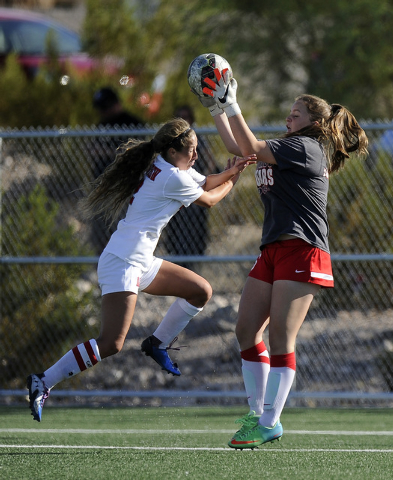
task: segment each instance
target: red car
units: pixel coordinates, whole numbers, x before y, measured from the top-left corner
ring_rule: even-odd
[[[14,51],[17,55],[18,61],[29,78],[34,78],[42,64],[47,61],[47,40],[50,33],[54,36],[57,50],[59,55],[58,60],[65,66],[68,62],[77,73],[82,75],[94,70],[98,70],[106,74],[117,75],[116,81],[124,85],[129,81],[131,86],[132,76],[124,75],[123,67],[124,63],[122,59],[111,57],[107,57],[103,59],[95,59],[82,51],[80,36],[75,32],[54,21],[46,16],[29,11],[9,8],[0,8],[0,66],[4,65],[7,55]],[[139,101],[153,117],[160,109],[162,98],[161,88],[150,95],[146,92],[140,96]],[[122,76],[125,83],[120,82]],[[63,73],[67,73],[65,68]]]
[[[79,35],[71,30],[45,16],[30,11],[7,8],[0,8],[0,65],[4,63],[7,56],[10,52],[15,52],[21,65],[29,78],[34,78],[39,68],[47,59],[46,55],[48,34],[51,32],[56,43],[56,47],[59,55],[59,62],[64,63],[69,62],[80,74],[103,67],[107,73],[115,73],[119,72],[123,64],[121,60],[115,59],[106,59],[101,61],[91,58],[88,54],[83,52]]]

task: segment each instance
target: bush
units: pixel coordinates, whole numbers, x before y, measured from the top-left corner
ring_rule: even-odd
[[[79,332],[85,329],[94,313],[94,288],[90,281],[81,279],[90,267],[76,265],[31,263],[33,264],[0,264],[0,274],[2,281],[2,291],[0,335],[0,378],[9,387],[12,380],[19,387],[24,379],[15,378],[17,372],[23,371],[28,373],[53,363],[53,354],[57,360],[58,354],[71,338],[73,343]],[[88,255],[92,253],[86,248],[82,248],[75,240],[74,230],[71,226],[59,227],[57,219],[59,211],[59,205],[49,198],[44,188],[38,185],[29,194],[21,196],[12,207],[21,212],[18,217],[12,214],[13,209],[3,206],[5,213],[1,228],[3,256],[50,256]]]
[[[0,127],[9,128],[38,127],[69,126],[74,127],[78,125],[95,125],[99,120],[97,112],[93,109],[92,100],[95,91],[105,85],[110,85],[116,90],[119,85],[119,75],[113,76],[97,71],[81,76],[69,66],[67,72],[69,79],[68,83],[62,84],[61,80],[64,74],[63,70],[55,59],[41,69],[38,75],[32,80],[28,80],[17,61],[16,56],[11,54],[7,57],[6,64],[0,75],[0,88],[2,92],[0,99]],[[120,94],[124,95],[123,102],[127,108],[133,95],[133,89],[129,88]],[[142,107],[137,108],[132,107],[142,120],[146,114]]]

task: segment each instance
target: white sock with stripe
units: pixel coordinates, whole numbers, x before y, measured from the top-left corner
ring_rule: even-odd
[[[266,392],[264,406],[264,411],[259,420],[260,425],[270,428],[274,426],[279,419],[286,402],[288,396],[296,373],[296,360],[295,353],[293,352],[287,354],[271,356],[271,366],[266,388]]]
[[[264,408],[264,400],[267,381],[270,369],[270,361],[268,352],[266,346],[263,341],[258,344],[248,349],[241,351],[243,379],[250,411],[254,411],[258,415],[262,415]]]
[[[96,341],[92,339],[79,345],[78,345],[68,352],[57,362],[54,365],[44,372],[45,377],[44,380],[45,384],[49,389],[53,388],[56,384],[65,379],[73,376],[97,364],[101,359]]]

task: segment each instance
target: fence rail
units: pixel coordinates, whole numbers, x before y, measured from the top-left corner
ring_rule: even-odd
[[[25,395],[25,378],[30,372],[45,369],[76,343],[97,335],[99,327],[100,294],[97,287],[95,267],[101,250],[111,232],[99,219],[89,224],[81,220],[77,208],[82,186],[89,182],[113,160],[116,146],[129,137],[152,138],[157,127],[134,130],[70,129],[62,128],[0,132],[0,399],[8,401]],[[296,382],[289,401],[296,405],[393,405],[393,271],[393,122],[362,123],[370,139],[370,154],[366,161],[351,159],[343,171],[331,177],[329,201],[330,242],[336,288],[322,291],[314,302],[298,337]],[[131,404],[176,398],[180,401],[198,403],[216,398],[225,403],[245,401],[237,343],[234,334],[238,301],[247,274],[258,253],[263,213],[253,177],[253,168],[248,168],[229,197],[208,212],[198,207],[183,209],[166,228],[157,248],[156,255],[192,268],[209,280],[214,290],[213,298],[182,335],[180,341],[191,346],[175,354],[184,374],[177,379],[169,378],[140,353],[140,342],[153,331],[173,299],[139,294],[136,314],[123,351],[87,372],[72,379],[52,392],[55,398],[73,398],[80,403],[102,397],[127,399]],[[196,128],[199,141],[199,158],[196,168],[207,174],[224,167],[228,156],[214,127]],[[252,128],[261,139],[281,135],[285,128],[279,124]]]
[[[0,257],[0,263],[7,264],[67,264],[71,263],[78,264],[94,264],[98,263],[99,256],[91,257]],[[166,256],[165,255],[160,257],[168,261],[181,264],[190,262],[193,263],[200,263],[249,262],[255,260],[255,255],[205,256],[182,255]],[[361,262],[376,261],[385,261],[389,262],[393,261],[393,254],[331,254],[332,261],[345,261],[352,262],[357,261]]]

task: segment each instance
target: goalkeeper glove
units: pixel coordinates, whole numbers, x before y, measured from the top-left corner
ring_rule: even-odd
[[[224,113],[221,107],[217,105],[216,101],[212,98],[210,96],[208,97],[202,97],[198,95],[198,98],[203,106],[208,108],[211,115],[213,117],[222,113]]]
[[[217,68],[213,70],[218,83],[216,83],[209,78],[205,78],[204,81],[209,87],[204,87],[203,92],[213,98],[218,106],[223,109],[228,117],[229,117],[242,113],[236,99],[237,83],[234,78],[230,79],[228,77],[228,70],[226,69],[221,72]]]

